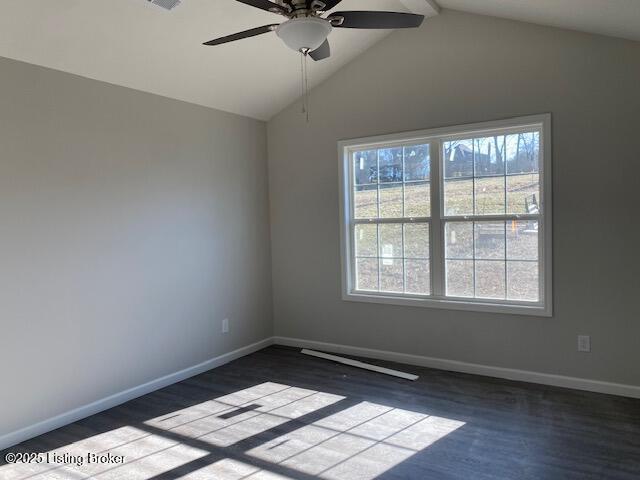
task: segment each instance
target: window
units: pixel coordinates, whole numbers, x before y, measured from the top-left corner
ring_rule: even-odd
[[[343,298],[350,300],[498,312],[551,315],[551,224],[550,115],[542,115],[480,124],[340,142],[343,287]]]

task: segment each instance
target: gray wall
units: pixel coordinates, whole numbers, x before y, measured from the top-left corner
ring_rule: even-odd
[[[639,262],[640,229],[637,224],[640,187],[638,136],[640,128],[640,43],[448,11],[416,30],[395,32],[312,92],[310,125],[305,124],[298,105],[293,105],[268,122],[268,132],[275,331],[279,335],[505,367],[640,385],[640,353]],[[477,313],[347,302],[340,297],[337,140],[548,112],[553,114],[554,257],[554,318]],[[592,354],[577,353],[577,334],[592,335]]]
[[[265,123],[5,59],[0,59],[0,360],[2,379],[0,387],[0,436],[102,398],[193,365],[272,335],[269,232]],[[222,336],[220,323],[225,316],[231,319],[231,333]]]

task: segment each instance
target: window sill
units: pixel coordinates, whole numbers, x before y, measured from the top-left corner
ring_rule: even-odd
[[[523,315],[545,317],[552,317],[552,309],[549,305],[523,303],[519,304],[511,303],[504,303],[481,300],[460,299],[427,297],[411,297],[403,295],[383,294],[377,294],[369,292],[359,291],[354,291],[350,293],[343,293],[343,300],[346,301],[406,306],[467,311],[489,313],[495,313],[517,315]]]

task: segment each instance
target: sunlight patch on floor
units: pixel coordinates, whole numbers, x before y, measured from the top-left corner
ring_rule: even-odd
[[[408,459],[462,426],[464,422],[365,401],[357,403],[343,396],[271,382],[267,382],[167,413],[135,425],[126,426],[85,438],[51,451],[87,457],[88,453],[108,453],[125,456],[125,464],[60,464],[52,463],[7,465],[0,467],[0,478],[8,480],[71,480],[91,478],[106,480],[147,480],[162,474],[170,474],[173,478],[231,480],[281,480],[287,478],[307,478],[371,480]]]
[[[206,457],[209,453],[208,451],[199,449],[184,445],[178,443],[178,445],[143,456],[136,461],[128,462],[124,465],[112,468],[105,472],[93,472],[91,478],[98,478],[102,480],[145,480],[190,463],[201,458]]]
[[[311,475],[329,479],[349,478],[368,480],[376,477],[464,425],[463,422],[436,417],[368,402],[363,402],[275,439],[249,451],[249,455]]]

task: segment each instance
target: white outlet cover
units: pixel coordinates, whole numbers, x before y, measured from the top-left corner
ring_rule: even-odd
[[[223,319],[222,322],[222,333],[228,333],[229,331],[229,319]]]

